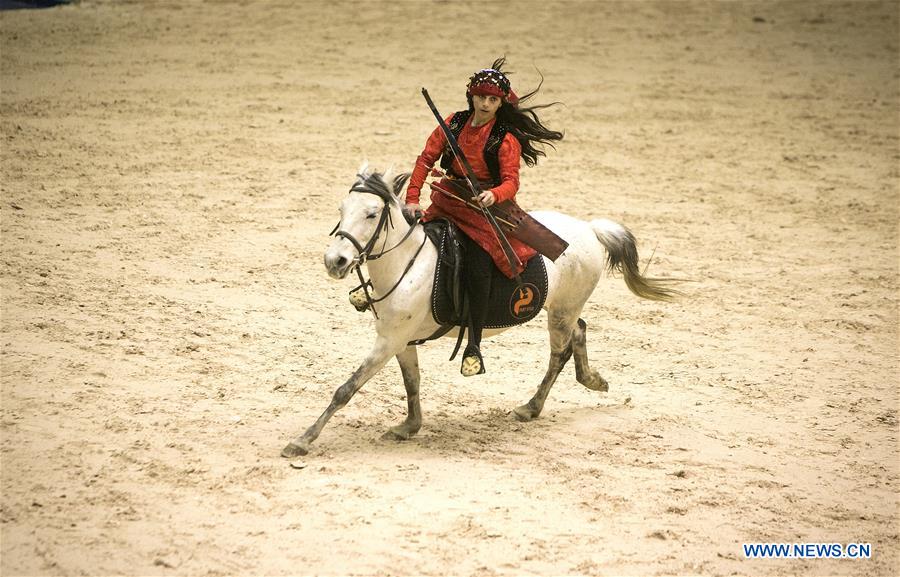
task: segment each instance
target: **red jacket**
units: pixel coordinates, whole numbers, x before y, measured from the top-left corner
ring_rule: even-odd
[[[447,218],[456,223],[463,232],[489,253],[500,270],[509,278],[523,271],[525,263],[536,254],[535,250],[513,238],[507,237],[519,261],[512,271],[494,231],[484,215],[442,192],[436,188],[451,189],[445,179],[432,188],[431,203],[422,220],[427,221],[437,218]],[[521,145],[512,133],[507,133],[498,151],[500,184],[491,189],[497,203],[514,198],[518,191]],[[483,151],[496,119],[476,128],[468,120],[458,138],[460,148],[480,181],[490,182],[491,174],[485,161]],[[406,197],[407,204],[417,204],[424,181],[444,150],[447,142],[441,127],[437,127],[427,140],[425,148],[418,158],[410,179]],[[451,170],[457,174],[465,174],[465,170],[455,158]],[[451,116],[445,121],[450,122]]]

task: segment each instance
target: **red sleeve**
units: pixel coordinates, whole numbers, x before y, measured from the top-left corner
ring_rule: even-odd
[[[502,202],[514,198],[519,188],[519,178],[521,146],[517,138],[509,132],[505,138],[499,149],[498,154],[500,176],[501,184],[492,189],[496,202]]]
[[[421,189],[430,171],[441,155],[445,146],[446,139],[439,125],[430,135],[423,151],[417,158],[408,186],[405,200],[407,204],[418,204],[420,195]],[[452,116],[444,120],[449,123]]]

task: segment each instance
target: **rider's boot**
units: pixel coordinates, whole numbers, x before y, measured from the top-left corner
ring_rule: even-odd
[[[492,257],[473,241],[464,235],[461,236],[465,244],[465,253],[466,257],[464,274],[469,303],[469,342],[464,352],[460,370],[461,374],[467,377],[486,373],[480,349],[482,330],[486,320],[491,289],[491,278],[495,267]]]

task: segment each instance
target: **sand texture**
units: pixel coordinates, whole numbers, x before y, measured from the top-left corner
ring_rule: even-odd
[[[0,188],[2,324],[2,488],[0,574],[6,575],[900,575],[898,407],[898,183],[900,179],[900,5],[896,2],[260,2],[140,2],[87,0],[61,8],[0,12]],[[296,469],[278,453],[313,422],[365,355],[373,340],[373,320],[347,304],[354,279],[330,280],[321,263],[339,207],[360,163],[409,170],[435,123],[419,92],[424,85],[446,115],[463,106],[466,77],[504,53],[520,94],[545,79],[539,102],[562,101],[541,117],[567,136],[536,168],[522,168],[521,205],[622,222],[634,231],[650,275],[690,279],[678,303],[646,302],[629,293],[619,275],[604,279],[585,308],[589,356],[611,386],[607,394],[584,389],[569,365],[556,382],[540,420],[519,424],[509,412],[532,396],[548,364],[546,315],[485,343],[486,376],[462,378],[447,339],[420,347],[424,427],[408,442],[382,441],[381,434],[406,416],[405,394],[396,362],[389,363],[332,421]],[[869,560],[746,559],[741,544],[749,542],[872,543]]]

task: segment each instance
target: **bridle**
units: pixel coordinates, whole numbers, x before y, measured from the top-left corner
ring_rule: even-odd
[[[381,252],[372,254],[376,242],[388,226],[394,228],[391,213],[391,203],[383,198],[384,202],[378,224],[368,242],[363,246],[354,236],[347,232],[339,229],[340,220],[329,235],[345,239],[351,243],[357,251],[357,255],[351,263],[361,283],[355,290],[362,288],[366,298],[367,305],[372,311],[377,320],[378,316],[374,304],[382,301],[392,294],[400,284],[413,265],[416,259],[427,241],[427,235],[407,265],[400,277],[390,290],[378,299],[371,298],[368,288],[372,285],[371,280],[365,281],[360,268],[369,261],[378,259],[402,245],[410,236],[419,223],[420,217],[416,217],[410,225],[409,230],[397,244],[388,249],[383,248],[387,242],[387,234],[385,237]],[[382,198],[379,194],[359,185],[354,185],[349,192],[356,192],[373,194]]]

